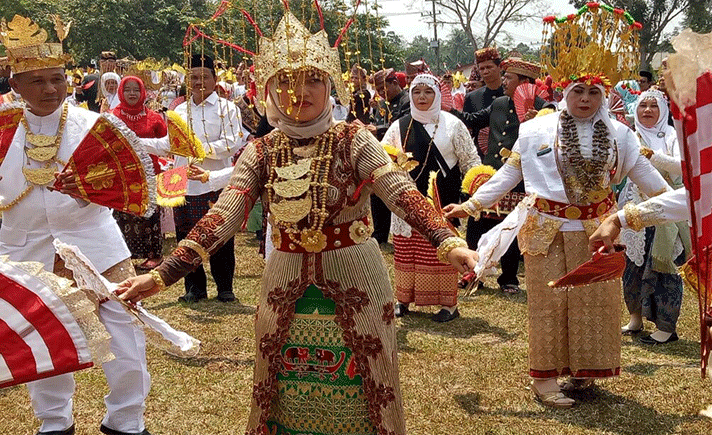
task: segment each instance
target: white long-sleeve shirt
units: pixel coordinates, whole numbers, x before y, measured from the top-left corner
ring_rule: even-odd
[[[196,105],[192,99],[177,106],[175,111],[188,123],[188,104],[190,104],[190,120],[193,131],[204,146],[206,157],[202,163],[195,165],[214,172],[232,166],[231,157],[244,146],[247,140],[248,132],[243,129],[240,110],[235,104],[218,96],[214,91],[202,102]],[[168,136],[158,139],[142,139],[150,154],[167,155],[171,147]],[[187,195],[194,196],[203,194],[213,191],[210,183],[204,183],[194,180],[188,180]],[[176,156],[175,167],[185,166],[189,163],[186,157]]]
[[[0,255],[8,255],[11,261],[35,261],[43,263],[46,270],[53,271],[55,252],[52,242],[55,238],[72,245],[78,246],[84,255],[102,272],[131,256],[121,232],[109,208],[94,204],[81,206],[73,197],[35,185],[28,195],[13,207],[3,212],[3,221],[0,230]],[[22,172],[22,167],[39,168],[45,165],[30,159],[25,155],[26,133],[24,126],[19,124],[0,170],[3,178],[0,182],[0,203],[6,204],[16,199],[29,184]],[[57,159],[66,162],[98,118],[98,114],[70,105],[58,152]],[[32,133],[56,136],[62,112],[62,106],[48,116],[37,116],[25,109],[25,117]]]

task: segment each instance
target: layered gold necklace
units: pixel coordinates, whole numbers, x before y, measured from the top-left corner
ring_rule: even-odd
[[[22,172],[29,184],[17,198],[6,204],[0,204],[0,211],[9,210],[17,204],[29,194],[35,186],[45,186],[54,180],[54,174],[57,170],[57,163],[63,164],[56,158],[61,143],[68,111],[68,106],[66,102],[63,107],[61,116],[56,135],[52,136],[32,133],[29,125],[25,116],[22,117],[21,121],[25,131],[25,153],[28,159],[45,164],[39,168],[31,168],[23,167]]]
[[[274,216],[275,226],[289,235],[290,243],[298,245],[310,252],[320,252],[326,245],[326,236],[322,230],[329,214],[327,210],[327,201],[329,185],[328,179],[332,158],[332,149],[336,132],[330,131],[313,139],[312,143],[300,149],[315,150],[311,157],[303,158],[296,163],[292,154],[304,154],[296,152],[291,139],[281,132],[277,133],[269,156],[271,169],[268,182],[266,186],[270,213]],[[309,226],[299,230],[297,223],[308,217]],[[275,203],[275,194],[282,199]]]

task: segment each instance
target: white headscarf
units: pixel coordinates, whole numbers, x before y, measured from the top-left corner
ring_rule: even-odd
[[[118,85],[122,79],[114,72],[107,72],[101,75],[101,87],[102,93],[106,99],[109,107],[109,110],[113,110],[120,102],[118,95]],[[112,94],[107,91],[106,84],[107,80],[115,80],[117,84],[117,92]]]
[[[636,131],[639,133],[646,146],[652,149],[656,152],[663,152],[668,155],[671,150],[668,150],[668,141],[675,137],[676,132],[674,128],[668,124],[669,109],[667,101],[663,93],[657,90],[649,90],[641,93],[635,105],[634,115]],[[649,128],[644,126],[640,121],[638,114],[638,107],[645,99],[655,99],[659,108],[659,118],[653,127]]]
[[[438,79],[434,76],[429,74],[419,74],[412,81],[409,89],[410,105],[410,109],[413,119],[423,124],[433,124],[438,122],[441,109],[441,93]],[[414,103],[413,91],[417,85],[425,85],[431,88],[435,93],[435,97],[429,109],[424,111],[417,109]]]
[[[288,136],[295,139],[305,139],[314,137],[324,133],[336,123],[332,114],[332,106],[330,101],[331,81],[327,78],[325,82],[326,89],[325,94],[324,108],[321,114],[313,120],[306,122],[296,121],[287,116],[285,112],[279,103],[278,82],[277,75],[269,79],[267,86],[267,97],[265,113],[269,124],[283,132]]]

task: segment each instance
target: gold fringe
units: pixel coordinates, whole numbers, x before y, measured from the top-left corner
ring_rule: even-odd
[[[156,200],[157,204],[160,206],[173,208],[185,205],[186,201],[185,196],[176,197],[168,198],[162,196],[158,193]]]

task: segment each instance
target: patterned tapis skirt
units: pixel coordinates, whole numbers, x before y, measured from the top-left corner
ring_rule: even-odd
[[[118,211],[114,211],[113,215],[119,226],[129,249],[131,253],[132,258],[137,259],[143,258],[150,259],[161,257],[163,236],[161,230],[161,213],[157,210],[154,214],[147,218],[136,216]]]
[[[622,283],[620,279],[571,288],[549,288],[548,282],[556,280],[591,258],[588,248],[588,237],[584,231],[558,232],[549,248],[548,255],[525,255],[526,280],[529,320],[529,354],[530,374],[533,378],[544,379],[568,375],[576,377],[610,377],[620,374],[621,337],[620,323]]]
[[[457,272],[452,266],[441,263],[437,258],[437,250],[416,231],[412,231],[411,237],[406,237],[398,235],[393,235],[396,297],[400,303],[414,303],[419,306],[430,305],[446,306],[450,307],[457,305],[457,287],[458,277]]]
[[[267,426],[271,435],[295,435],[299,434],[320,435],[376,435],[376,430],[369,418],[368,404],[362,388],[362,379],[358,372],[350,349],[344,345],[343,330],[334,322],[335,303],[325,297],[316,286],[310,285],[301,298],[297,300],[295,314],[289,330],[289,341],[281,348],[281,370],[277,373],[278,393],[273,402]]]

